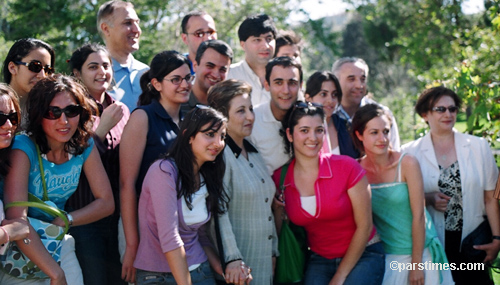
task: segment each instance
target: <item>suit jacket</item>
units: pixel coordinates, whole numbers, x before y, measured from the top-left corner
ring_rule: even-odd
[[[461,133],[455,131],[455,147],[459,166],[462,191],[463,211],[463,219],[462,240],[480,224],[484,219],[485,212],[484,195],[483,191],[494,190],[498,175],[498,169],[491,150],[486,140],[475,136]],[[439,192],[438,183],[440,172],[431,138],[430,132],[423,137],[415,141],[403,145],[402,151],[413,155],[418,159],[422,172],[425,193]],[[427,205],[427,208],[432,217],[441,242],[444,246],[445,221],[443,212],[435,210],[433,206]]]

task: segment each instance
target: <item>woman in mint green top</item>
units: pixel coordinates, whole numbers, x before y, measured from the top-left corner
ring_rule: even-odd
[[[383,284],[428,284],[453,284],[450,271],[441,271],[433,265],[438,263],[442,265],[448,262],[442,246],[437,237],[436,231],[429,216],[425,209],[422,177],[418,161],[412,156],[393,151],[390,146],[389,134],[391,119],[380,106],[375,104],[368,104],[359,109],[354,116],[352,126],[354,143],[365,154],[359,161],[361,165],[367,172],[367,177],[372,188],[372,206],[374,223],[383,243],[386,254],[386,268]],[[416,264],[413,269],[408,267],[409,263]]]

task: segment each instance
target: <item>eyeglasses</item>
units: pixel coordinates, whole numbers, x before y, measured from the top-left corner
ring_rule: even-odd
[[[167,78],[163,78],[169,81],[173,84],[176,85],[180,85],[184,79],[188,84],[191,84],[193,82],[194,78],[194,76],[190,74],[189,74],[185,76],[187,77],[182,78],[181,76],[176,76],[169,79]]]
[[[458,109],[460,109],[456,106],[452,106],[446,107],[442,106],[438,106],[433,108],[432,107],[432,111],[434,111],[441,114],[446,112],[446,110],[449,110],[450,113],[454,113],[458,112]]]
[[[8,114],[0,113],[0,126],[3,126],[6,122],[8,120],[10,121],[12,125],[16,126],[18,123],[18,116],[17,112],[15,112]]]
[[[185,34],[194,35],[196,37],[201,38],[205,36],[203,35],[211,36],[217,33],[218,32],[214,30],[211,30],[207,31],[196,31],[193,33],[187,33]]]
[[[194,110],[192,115],[191,117],[191,121],[196,121],[200,118],[200,114],[198,114],[198,111],[201,110],[206,110],[211,109],[211,107],[199,104],[197,104],[193,110]]]
[[[50,75],[54,73],[54,68],[49,65],[43,66],[41,62],[36,60],[34,60],[28,63],[19,61],[14,61],[15,64],[23,65],[28,67],[28,71],[29,70],[35,73],[38,73],[43,69],[47,75]]]
[[[81,114],[83,109],[80,105],[69,105],[62,109],[58,107],[54,106],[49,106],[49,110],[47,112],[44,116],[44,118],[51,120],[56,120],[60,118],[63,112],[67,118],[72,118],[77,116]]]

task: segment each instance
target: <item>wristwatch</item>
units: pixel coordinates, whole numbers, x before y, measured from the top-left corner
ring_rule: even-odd
[[[66,218],[67,216],[69,226],[71,227],[73,224],[73,220],[74,222],[72,215],[68,213],[66,213]]]

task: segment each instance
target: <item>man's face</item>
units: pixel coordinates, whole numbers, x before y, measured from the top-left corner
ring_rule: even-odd
[[[194,58],[198,49],[199,45],[203,42],[209,40],[217,39],[217,35],[213,18],[209,15],[203,15],[201,16],[191,16],[188,21],[186,27],[187,34],[182,33],[182,39],[184,43],[188,46],[189,54]],[[203,35],[200,38],[199,35]]]
[[[107,23],[103,23],[102,29],[105,36],[107,47],[112,50],[119,50],[127,53],[131,53],[139,49],[139,38],[142,32],[139,26],[140,21],[135,11],[132,7],[117,7],[114,12],[109,18],[109,26]]]
[[[299,70],[295,67],[285,67],[277,65],[273,67],[269,78],[270,82],[265,81],[265,88],[270,92],[271,96],[271,103],[273,107],[281,111],[286,111],[292,107],[297,100],[298,93],[300,88],[300,75]]]
[[[359,106],[363,97],[365,96],[366,92],[366,81],[365,66],[360,62],[349,62],[343,64],[340,68],[338,73],[338,77],[341,87],[343,96],[341,104],[347,106]]]
[[[275,39],[271,31],[267,33],[263,34],[262,33],[259,37],[251,36],[245,41],[241,41],[240,44],[245,52],[245,58],[247,62],[251,65],[263,65],[265,66],[268,62],[272,58],[274,54],[275,44]]]
[[[195,62],[193,63],[193,67],[196,73],[196,79],[195,84],[199,86],[202,91],[207,92],[210,87],[221,81],[225,80],[228,73],[231,62],[230,58],[228,56],[221,54],[212,48],[208,48],[201,57],[199,65]]]
[[[301,52],[298,46],[296,45],[285,45],[280,47],[278,53],[277,51],[276,57],[286,56],[290,57],[296,61],[296,62],[301,63]]]

